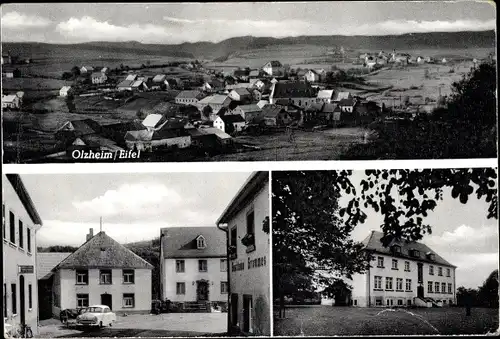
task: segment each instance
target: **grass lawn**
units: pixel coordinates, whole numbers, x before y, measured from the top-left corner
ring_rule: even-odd
[[[471,316],[466,316],[465,308],[435,308],[401,309],[365,308],[320,306],[307,306],[309,307],[291,308],[286,308],[286,319],[274,319],[274,335],[283,336],[295,336],[299,335],[310,336],[357,335],[424,335],[483,334],[496,331],[499,325],[498,309],[473,308]]]

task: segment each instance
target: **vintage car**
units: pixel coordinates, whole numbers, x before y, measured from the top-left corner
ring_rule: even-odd
[[[80,315],[76,319],[77,326],[88,327],[97,327],[112,326],[112,323],[116,321],[116,314],[112,312],[108,306],[104,305],[95,305],[82,309]]]

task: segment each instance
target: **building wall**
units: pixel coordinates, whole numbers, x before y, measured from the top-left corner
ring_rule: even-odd
[[[225,259],[225,257],[219,257],[215,258],[183,258],[178,260],[184,260],[185,264],[185,272],[176,272],[176,259],[170,258],[164,259],[163,272],[163,297],[175,302],[190,302],[197,301],[197,286],[196,281],[201,280],[208,280],[209,286],[209,301],[218,301],[227,302],[227,293],[221,293],[221,282],[227,282],[227,271],[221,271],[221,259]],[[207,260],[207,272],[199,272],[198,267],[198,259]],[[176,287],[178,283],[185,282],[185,294],[177,294]]]
[[[3,235],[3,284],[4,282],[3,292],[6,293],[7,309],[6,323],[15,326],[20,325],[21,311],[21,302],[20,277],[18,265],[26,265],[33,266],[34,272],[23,274],[25,281],[24,285],[25,305],[25,322],[31,327],[34,334],[38,333],[37,325],[38,323],[38,287],[36,275],[36,254],[37,256],[36,244],[35,227],[32,221],[17,194],[11,185],[10,181],[3,174],[2,178],[3,194],[2,202],[5,207],[5,232],[2,231]],[[14,213],[15,229],[15,242],[10,242],[10,212]],[[19,219],[23,224],[23,237],[24,249],[19,246]],[[16,292],[16,314],[13,313],[13,297],[11,291],[11,284],[15,284]],[[27,249],[27,228],[31,229],[31,253]],[[29,285],[32,285],[32,308],[29,307]]]
[[[89,269],[88,285],[76,285],[76,271],[73,269],[63,269],[59,270],[60,278],[60,309],[77,308],[77,294],[89,294],[89,305],[101,304],[101,294],[112,294],[112,308],[113,312],[125,312],[129,313],[140,312],[149,312],[151,308],[152,294],[151,285],[152,273],[151,269],[135,269],[135,277],[134,284],[123,284],[123,279],[122,268],[117,269],[112,269],[112,284],[106,285],[100,284],[99,277],[99,269]],[[134,293],[135,303],[133,308],[127,307],[123,307],[123,293]]]
[[[219,129],[225,132],[225,125],[223,120],[219,117],[217,117],[214,121],[214,127]]]
[[[243,330],[244,318],[243,301],[244,295],[248,295],[252,297],[253,306],[252,304],[250,327],[252,333],[264,335],[270,335],[270,316],[269,312],[270,302],[270,280],[269,267],[272,263],[269,257],[270,249],[270,239],[269,234],[265,233],[262,229],[264,219],[269,216],[269,182],[264,187],[253,199],[253,200],[241,208],[240,212],[228,224],[230,232],[234,226],[237,230],[237,257],[231,260],[229,265],[230,273],[231,294],[238,294],[238,301],[237,326]],[[246,235],[246,216],[253,208],[254,214],[255,236],[255,250],[251,252],[247,253],[247,248],[241,243],[241,239]]]
[[[157,146],[173,146],[175,145],[180,148],[186,148],[190,146],[191,144],[191,137],[189,136],[179,136],[181,137],[176,137],[172,138],[157,140],[153,140],[150,142],[152,146],[156,147]]]

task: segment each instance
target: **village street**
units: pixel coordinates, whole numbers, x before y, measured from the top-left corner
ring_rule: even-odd
[[[141,315],[117,316],[117,320],[111,328],[107,328],[92,330],[84,332],[78,329],[65,327],[58,320],[54,319],[40,321],[39,338],[47,338],[94,337],[154,337],[177,336],[220,336],[225,335],[227,328],[227,313],[167,313],[158,315]]]

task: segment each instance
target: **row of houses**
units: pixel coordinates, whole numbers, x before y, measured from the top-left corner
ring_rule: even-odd
[[[3,298],[4,325],[12,327],[27,323],[37,336],[39,320],[54,317],[58,318],[61,310],[86,307],[93,304],[107,305],[116,314],[150,313],[152,294],[152,265],[102,231],[94,235],[92,228],[80,247],[72,253],[41,253],[37,251],[36,234],[42,226],[42,221],[19,175],[3,175],[3,239],[4,243],[3,262],[4,275]],[[270,335],[270,319],[269,230],[260,227],[269,216],[269,177],[267,172],[256,172],[250,176],[213,226],[165,228],[160,229],[160,298],[182,305],[196,307],[203,304],[227,306],[229,319],[228,330],[235,328],[246,334]]]
[[[394,49],[393,52],[389,54],[381,50],[378,54],[374,53],[364,53],[359,56],[359,58],[364,64],[366,66],[371,68],[377,65],[385,65],[389,63],[404,64],[415,64],[434,63],[439,62],[445,64],[449,61],[445,58],[440,59],[442,60],[437,60],[430,56],[413,56],[407,53],[396,52]]]

